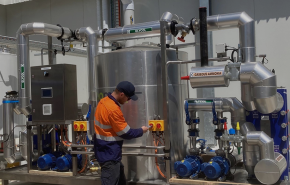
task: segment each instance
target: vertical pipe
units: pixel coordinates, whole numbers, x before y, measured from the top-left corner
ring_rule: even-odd
[[[37,135],[38,149],[38,157],[39,157],[43,154],[42,147],[42,125],[37,125]]]
[[[31,132],[32,127],[28,125],[30,123],[28,122],[26,123],[27,127],[27,172],[29,173],[30,170],[32,165],[31,163],[32,161],[32,156],[31,158],[32,154],[31,156],[32,150],[31,152],[32,147]]]
[[[53,126],[51,133],[51,144],[52,142],[51,146],[52,152],[55,152],[56,150],[56,133],[55,126],[54,124],[53,124],[52,128]]]
[[[207,8],[205,7],[200,7],[199,9],[200,27],[200,48],[201,66],[203,66],[201,67],[208,66],[208,52],[207,29]]]
[[[50,36],[47,37],[48,41],[48,64],[50,65],[54,64],[54,57],[53,56],[54,54],[52,50],[52,37]]]
[[[72,162],[73,176],[76,176],[77,174],[77,154],[73,154],[72,157]],[[76,138],[74,130],[72,130],[72,143],[75,144],[76,142]],[[73,151],[77,148],[72,148],[72,152]],[[72,128],[73,126],[73,121],[72,123]]]
[[[31,74],[30,70],[29,49],[29,36],[18,33],[17,36],[17,58],[18,78],[20,82],[19,84],[18,82],[19,103],[19,108],[20,106],[21,111],[25,116],[29,115],[31,110],[30,105],[30,96],[31,92],[30,83],[30,78]]]
[[[169,23],[166,21],[161,19],[160,24],[160,30],[161,36],[160,34],[161,52],[161,60],[162,80],[162,95],[163,93],[162,102],[162,109],[163,107],[162,117],[164,121],[165,127],[164,134],[165,132],[165,141],[166,139],[165,146],[165,151],[166,171],[166,178],[168,183],[171,176],[171,170],[170,151],[170,127],[168,118],[169,114],[168,103],[168,86],[166,62],[167,61],[166,50],[166,27]]]

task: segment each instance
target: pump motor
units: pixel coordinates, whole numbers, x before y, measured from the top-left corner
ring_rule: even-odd
[[[198,156],[194,156],[193,155],[189,156],[186,156],[186,158],[184,160],[175,162],[174,167],[175,170],[177,174],[181,177],[188,177],[192,178],[196,177],[199,172],[200,172],[201,168],[201,164],[203,163],[202,159]]]

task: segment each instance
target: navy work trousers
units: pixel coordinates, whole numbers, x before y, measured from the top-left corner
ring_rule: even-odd
[[[124,167],[122,163],[119,161],[120,162],[112,161],[108,161],[102,164],[101,165],[101,179],[102,185],[126,185],[126,179],[124,171]]]

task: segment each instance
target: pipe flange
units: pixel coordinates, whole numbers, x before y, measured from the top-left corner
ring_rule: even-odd
[[[175,25],[179,23],[175,20],[172,20],[170,26],[171,33],[175,38],[177,36],[178,32],[179,31],[175,29]]]
[[[64,34],[64,30],[62,26],[59,24],[56,25],[60,27],[62,32],[61,34],[62,35],[56,38],[59,40],[64,40],[62,38]]]
[[[196,33],[199,29],[199,20],[195,19],[197,18],[192,18],[190,21],[190,30],[192,31],[193,35],[195,35],[195,31]]]

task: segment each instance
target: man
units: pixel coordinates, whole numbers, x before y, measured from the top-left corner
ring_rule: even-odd
[[[131,99],[135,102],[138,98],[135,94],[135,88],[133,84],[127,81],[123,81],[118,84],[115,90],[111,95],[109,92],[108,96],[100,100],[97,107],[95,114],[95,140],[94,145],[96,158],[101,166],[101,177],[102,185],[126,185],[126,180],[124,172],[124,167],[121,162],[122,156],[122,151],[123,139],[131,139],[135,138],[140,137],[147,132],[149,128],[145,126],[137,129],[133,129],[129,126],[125,120],[120,108],[120,104],[123,105]]]

